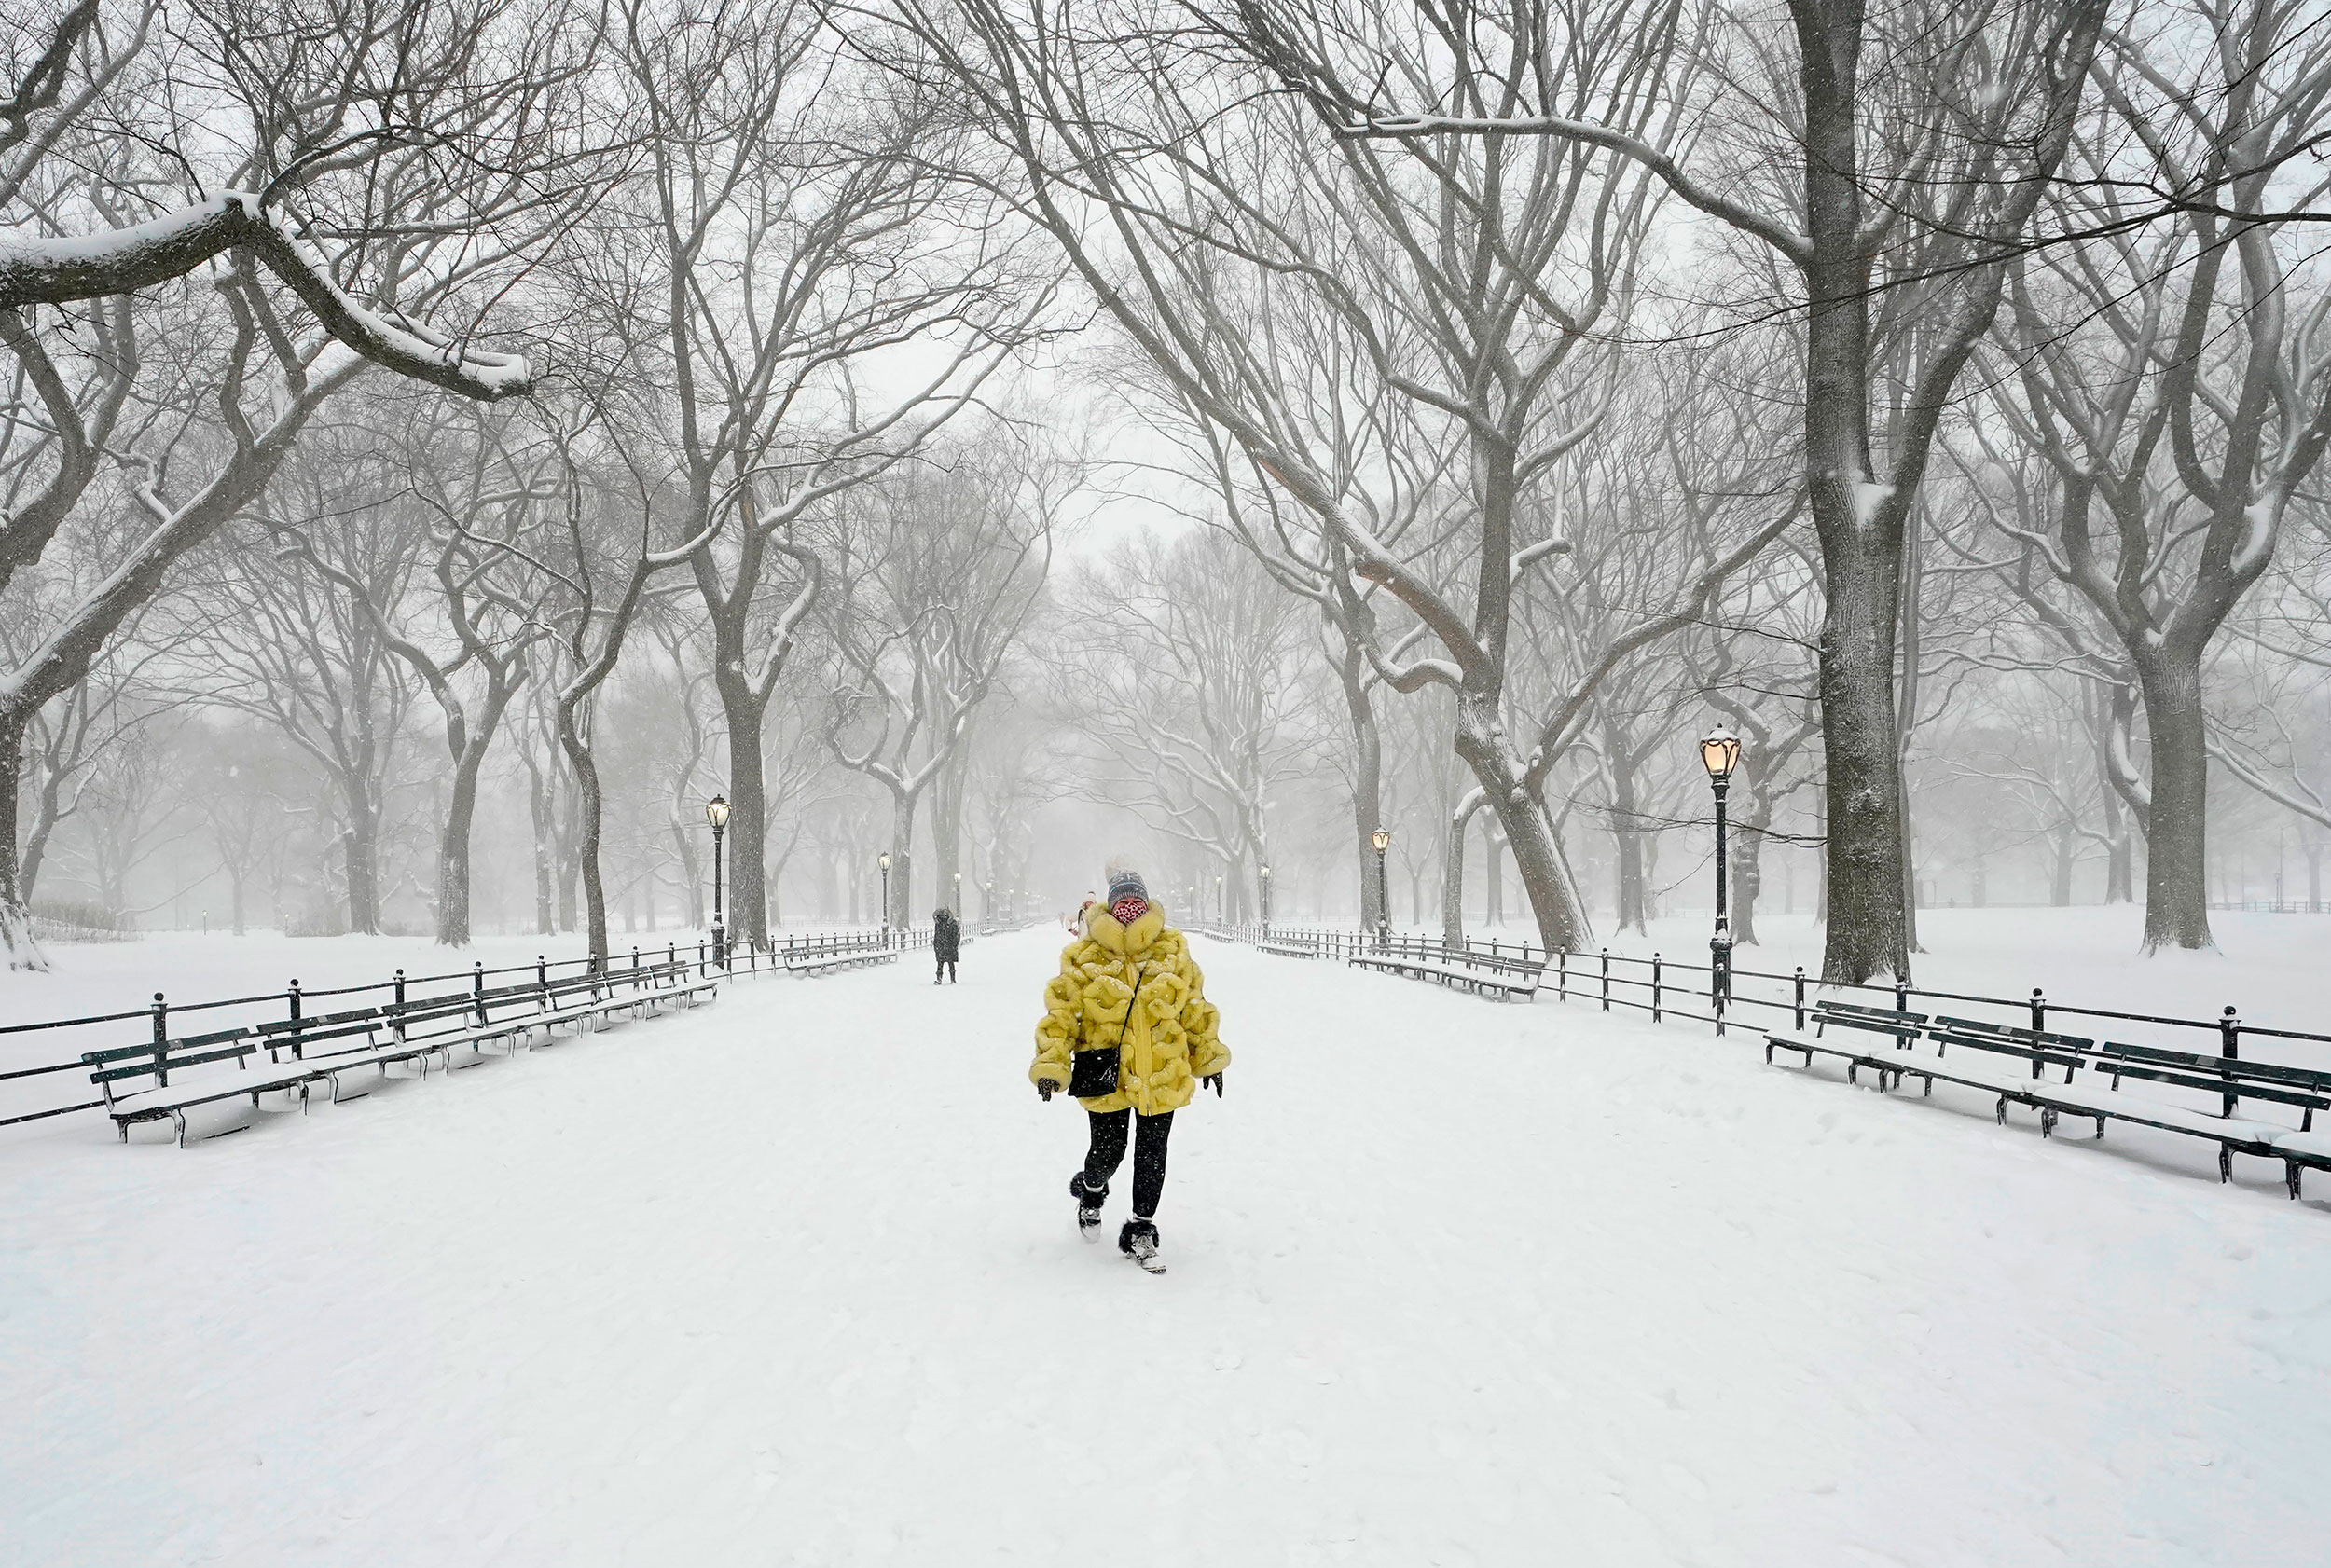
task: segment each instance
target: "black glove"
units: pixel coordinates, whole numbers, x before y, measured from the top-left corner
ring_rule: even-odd
[[[1204,1084],[1210,1085],[1216,1093],[1219,1099],[1222,1097],[1224,1073],[1218,1072],[1207,1076],[1202,1080]]]
[[[1041,1100],[1048,1103],[1054,1093],[1055,1088],[1054,1081],[1049,1080],[1041,1080],[1037,1081],[1036,1086]]]

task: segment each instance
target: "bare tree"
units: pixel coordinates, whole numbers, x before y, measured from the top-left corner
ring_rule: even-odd
[[[966,443],[948,451],[945,465],[902,468],[842,499],[831,545],[833,590],[821,612],[833,653],[835,687],[824,736],[837,762],[881,785],[891,804],[890,921],[907,926],[913,908],[913,828],[917,806],[955,756],[1044,587],[1059,511],[1082,481],[1075,466],[1041,461],[999,428],[984,449]]]
[[[851,53],[821,6],[797,5],[698,12],[626,4],[623,61],[642,137],[643,167],[623,198],[641,232],[639,306],[650,314],[638,348],[653,371],[675,473],[697,528],[729,515],[721,541],[690,560],[711,639],[710,667],[727,739],[731,926],[741,942],[766,939],[766,837],[771,818],[764,738],[770,705],[821,586],[820,559],[795,534],[805,516],[915,451],[968,402],[1044,303],[1042,280],[1028,278],[987,197],[947,172],[960,131],[941,102],[905,90]],[[932,362],[893,392],[881,365],[908,343],[928,349]]]
[[[1130,810],[1153,829],[1197,849],[1206,878],[1223,877],[1234,918],[1248,911],[1255,869],[1267,860],[1265,802],[1279,783],[1312,765],[1317,693],[1305,690],[1314,619],[1301,601],[1281,592],[1258,562],[1221,534],[1200,532],[1171,543],[1135,540],[1111,552],[1067,597],[1087,608],[1046,639],[1052,713],[1084,742],[1088,798]]]
[[[1579,93],[1568,52],[1539,48],[1538,39],[1565,36],[1566,13],[1541,2],[1475,19],[1445,34],[1466,55],[1494,49],[1521,63],[1496,95],[1441,98],[1350,48],[1301,1],[1248,0],[1220,29],[1312,103],[1338,140],[1385,140],[1435,150],[1459,138],[1543,137],[1608,154],[1649,173],[1686,204],[1770,254],[1802,312],[1805,485],[1826,574],[1822,688],[1829,844],[1826,980],[1855,983],[1881,971],[1908,974],[1910,946],[1894,678],[1903,534],[1952,387],[1996,313],[2007,261],[2063,156],[2108,7],[2105,0],[2050,7],[1910,5],[1885,9],[1788,0],[1784,19],[1658,7],[1626,48],[1643,97],[1664,88],[1690,111],[1634,119]],[[1906,380],[1890,362],[1897,337],[1916,341]]]
[[[2114,35],[2096,110],[2081,125],[2072,172],[2051,203],[2059,226],[2088,237],[2032,256],[2017,266],[2013,336],[2001,353],[2016,369],[1996,404],[2017,439],[2053,469],[2056,495],[2043,529],[2007,525],[2110,632],[2142,692],[2148,736],[2146,949],[2209,947],[2206,838],[2210,748],[2201,669],[2221,626],[2270,564],[2286,509],[2331,440],[2331,294],[2293,295],[2295,239],[2235,213],[2264,208],[2283,165],[2317,144],[2331,89],[2331,43],[2310,8],[2276,0],[2189,0],[2173,27]],[[2146,223],[2157,189],[2215,190],[2222,199]]]
[[[63,516],[83,502],[145,349],[137,347],[118,296],[183,278],[216,261],[214,302],[173,291],[193,338],[176,356],[200,367],[196,383],[156,399],[164,415],[131,438],[129,491],[151,525],[39,647],[0,676],[0,941],[14,966],[42,962],[23,934],[18,860],[21,744],[33,713],[77,681],[128,617],[159,591],[173,563],[262,493],[317,411],[370,363],[476,399],[518,396],[533,384],[524,358],[487,352],[421,323],[431,309],[509,285],[545,238],[559,233],[586,197],[536,177],[568,157],[573,37],[556,10],[429,3],[380,10],[353,0],[319,0],[296,22],[243,0],[199,7],[168,58],[153,57],[159,6],[132,7],[123,30],[101,27],[95,4],[67,9],[0,109],[0,339],[34,387],[50,430],[35,515],[0,538],[8,573],[39,556]],[[76,351],[89,369],[76,391],[35,311],[109,298]],[[167,91],[173,72],[200,62],[208,77],[199,95]],[[267,409],[246,406],[266,366],[282,384]],[[351,290],[360,276],[394,307],[364,307]],[[202,403],[214,405],[216,425],[194,428]],[[181,486],[175,469],[208,475]]]

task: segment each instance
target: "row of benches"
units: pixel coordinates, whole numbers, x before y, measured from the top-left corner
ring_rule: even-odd
[[[281,1020],[82,1053],[124,1143],[132,1124],[170,1119],[181,1148],[186,1144],[186,1110],[248,1095],[255,1107],[263,1093],[296,1093],[305,1112],[313,1086],[326,1084],[332,1103],[364,1096],[342,1094],[342,1076],[369,1066],[384,1076],[392,1063],[414,1063],[425,1079],[433,1056],[450,1070],[454,1050],[466,1046],[475,1056],[490,1044],[511,1050],[564,1023],[585,1027],[615,1014],[716,995],[718,980],[691,978],[686,961],[633,970],[615,980],[595,975],[523,983],[400,1005],[361,1008],[320,1016]],[[240,1070],[234,1077],[200,1076],[192,1083],[172,1084],[172,1073],[232,1060]],[[533,1008],[493,1019],[493,1010],[529,1003]],[[141,1077],[154,1080],[147,1089],[124,1088]],[[317,1044],[335,1047],[320,1056],[308,1053]],[[254,1059],[263,1051],[269,1062],[255,1068]]]
[[[1542,979],[1543,962],[1469,952],[1461,954],[1386,952],[1355,954],[1346,958],[1349,966],[1436,983],[1506,1000],[1533,998]],[[1303,937],[1285,936],[1258,942],[1258,951],[1283,956],[1315,958],[1324,956],[1318,944]]]
[[[1928,1096],[1938,1080],[1996,1096],[1995,1117],[2004,1125],[2010,1104],[2036,1110],[2044,1135],[2051,1135],[2062,1117],[2092,1121],[2099,1139],[2112,1120],[2200,1138],[2216,1145],[2221,1181],[2230,1179],[2232,1156],[2238,1152],[2283,1162],[2289,1196],[2300,1197],[2305,1169],[2331,1170],[2331,1133],[2312,1129],[2314,1112],[2331,1109],[2331,1072],[2126,1044],[1964,1019],[1823,1000],[1813,1009],[1812,1030],[1768,1030],[1764,1055],[1770,1064],[1776,1049],[1800,1052],[1808,1067],[1817,1055],[1843,1062],[1850,1082],[1864,1069],[1875,1071],[1882,1091],[1919,1077]],[[2125,1078],[2219,1097],[2222,1109],[2214,1114],[2119,1091]],[[2298,1128],[2236,1114],[2244,1100],[2297,1109]],[[1827,1038],[1830,1026],[1890,1038],[1887,1048]],[[2003,1069],[1967,1053],[2007,1058],[2022,1066]],[[1910,1053],[1920,1038],[1936,1046],[1933,1060]],[[2046,1074],[2061,1069],[2062,1081],[2050,1081]],[[2090,1081],[2075,1082],[2075,1075],[2085,1069]]]
[[[797,958],[790,956],[785,966],[787,972],[806,976],[815,976],[878,964],[896,961],[898,955],[897,949],[869,948],[834,951]]]
[[[1534,998],[1542,976],[1543,965],[1518,959],[1477,955],[1453,956],[1447,958],[1386,953],[1355,955],[1346,959],[1349,966],[1441,983],[1505,1000]]]

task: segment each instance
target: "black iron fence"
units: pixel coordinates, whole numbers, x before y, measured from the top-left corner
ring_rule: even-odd
[[[2035,986],[2024,997],[2009,997],[1932,989],[1900,982],[1879,984],[1826,984],[1798,965],[1786,973],[1678,961],[1655,954],[1648,959],[1609,952],[1549,951],[1527,941],[1466,939],[1457,944],[1417,934],[1395,935],[1382,943],[1372,931],[1290,928],[1273,924],[1267,934],[1257,925],[1212,928],[1207,933],[1247,943],[1309,952],[1336,960],[1365,954],[1503,968],[1517,963],[1542,967],[1539,994],[1595,1005],[1600,1011],[1635,1010],[1657,1021],[1677,1020],[1708,1024],[1719,1037],[1734,1025],[1756,1029],[1805,1027],[1811,1004],[1821,996],[1855,996],[1908,1011],[1913,1002],[1945,1002],[2003,1016],[1989,1020],[2043,1031],[2069,1017],[2117,1024],[2131,1044],[2154,1044],[2189,1051],[2214,1044],[2222,1058],[2272,1061],[2313,1046],[2331,1046],[2331,1035],[2251,1024],[2229,1003],[2214,1017],[2184,1017],[2101,1008],[2059,1000]],[[2331,1066],[2323,1052],[2310,1052],[2311,1060],[2283,1063],[2294,1066]]]
[[[295,978],[281,991],[188,1002],[173,1001],[159,990],[145,1006],[107,1013],[0,1025],[0,1059],[50,1058],[0,1070],[0,1127],[99,1108],[103,1099],[73,1097],[86,1088],[90,1068],[80,1053],[152,1040],[158,1047],[193,1033],[306,1020],[371,1005],[397,1013],[466,997],[482,998],[518,977],[538,986],[594,972],[590,956],[553,960],[539,955],[532,962],[492,967],[476,960],[469,970],[414,976],[400,968],[387,980],[351,985],[310,988]],[[781,972],[791,960],[847,952],[929,946],[929,928],[892,928],[788,934],[757,943],[729,942],[724,965],[715,960],[710,941],[698,940],[690,950],[679,942],[612,954],[603,972],[609,986],[646,985],[659,970],[667,975],[686,967],[699,976]]]

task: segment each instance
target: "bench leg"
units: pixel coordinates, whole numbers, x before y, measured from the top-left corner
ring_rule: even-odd
[[[2100,1141],[2104,1137],[2106,1118],[2101,1114],[2095,1117],[2096,1129],[2095,1139]]]
[[[2230,1182],[2231,1156],[2231,1148],[2221,1142],[2219,1147],[2218,1159],[2221,1183]]]
[[[2041,1128],[2044,1138],[2051,1137],[2057,1118],[2057,1111],[2051,1107],[2042,1107],[2040,1110]]]
[[[175,1125],[177,1147],[183,1150],[186,1147],[186,1131],[185,1118],[182,1110],[173,1108],[170,1113]]]
[[[1998,1099],[1995,1113],[1995,1118],[1997,1124],[2002,1126],[2006,1124],[2008,1103],[2008,1096],[2003,1093]]]

